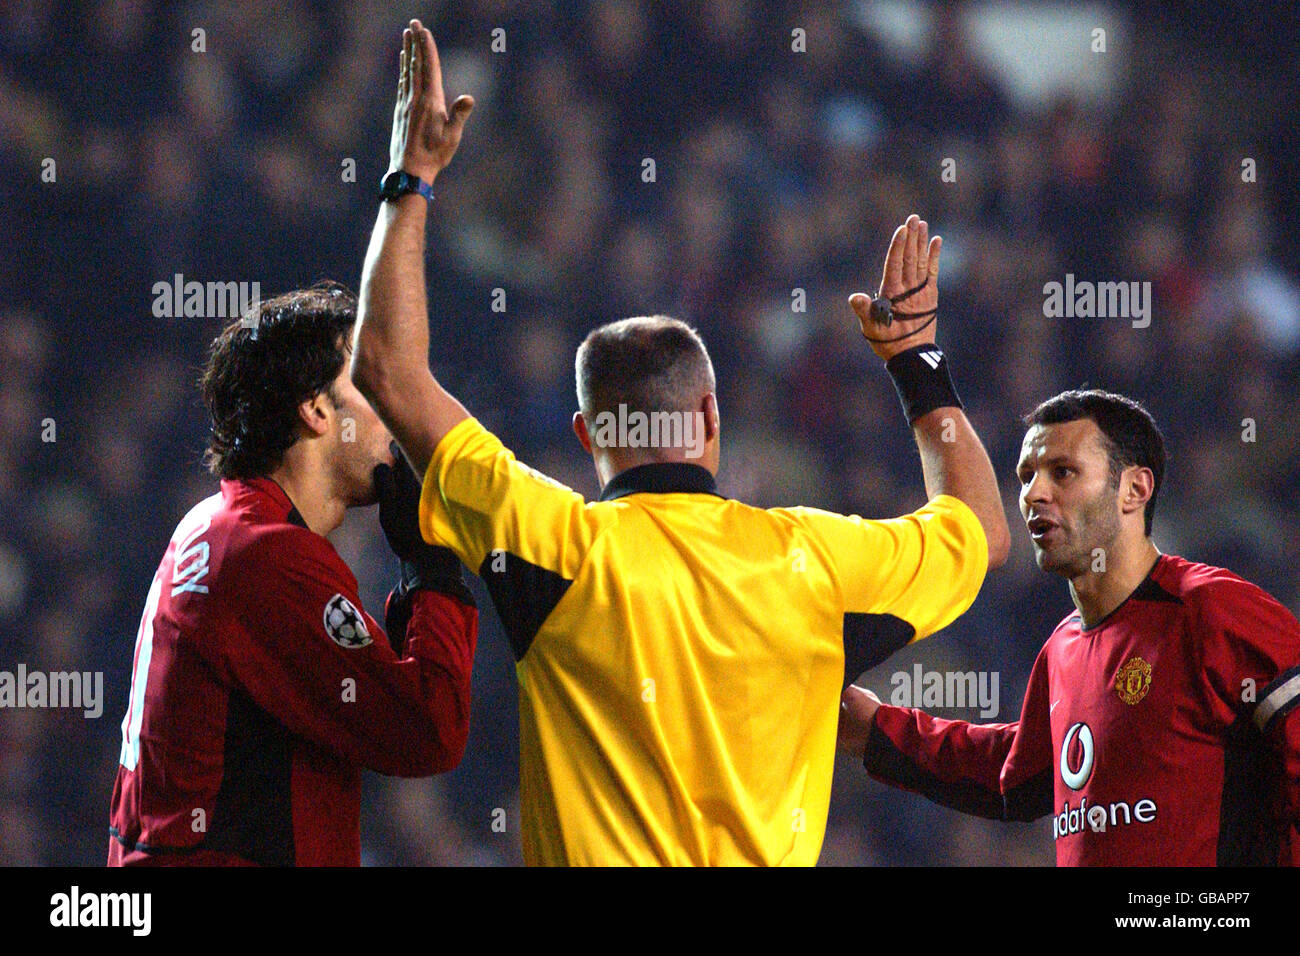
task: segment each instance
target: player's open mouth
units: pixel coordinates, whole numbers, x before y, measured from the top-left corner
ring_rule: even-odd
[[[1034,517],[1025,522],[1030,532],[1032,540],[1037,544],[1042,545],[1050,534],[1060,527],[1058,523],[1042,517]]]

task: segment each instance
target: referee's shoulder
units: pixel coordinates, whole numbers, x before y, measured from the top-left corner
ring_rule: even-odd
[[[817,507],[800,505],[757,509],[779,520],[794,523],[801,523],[811,520],[825,520],[856,523],[888,521],[920,515],[942,515],[949,519],[970,521],[978,524],[978,518],[970,507],[960,499],[950,495],[938,495],[911,511],[872,517],[868,517],[855,513],[839,512]]]

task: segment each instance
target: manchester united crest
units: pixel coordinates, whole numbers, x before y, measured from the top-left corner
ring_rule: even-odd
[[[1114,687],[1120,699],[1131,706],[1139,703],[1146,695],[1150,687],[1152,666],[1140,657],[1135,656],[1126,661],[1117,671]]]

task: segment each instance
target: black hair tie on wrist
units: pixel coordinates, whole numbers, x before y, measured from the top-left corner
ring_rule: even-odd
[[[922,283],[893,297],[886,297],[879,293],[870,301],[869,314],[875,324],[888,328],[895,318],[904,319],[915,319],[930,316],[929,320],[921,326],[904,334],[890,338],[876,338],[864,335],[869,342],[880,343],[889,343],[896,342],[911,336],[925,329],[937,319],[937,308],[921,312],[913,313],[894,312],[893,306],[925,288],[928,284],[928,277]]]

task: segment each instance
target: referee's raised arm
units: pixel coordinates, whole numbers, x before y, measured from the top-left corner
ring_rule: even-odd
[[[1001,567],[1008,557],[1010,537],[994,470],[982,443],[964,413],[948,371],[947,360],[935,343],[938,297],[937,277],[942,241],[939,236],[928,238],[928,224],[913,214],[894,232],[887,254],[879,295],[874,298],[859,291],[848,299],[872,348],[886,362],[919,448],[927,496],[951,495],[968,505],[978,518],[988,542],[988,568]]]
[[[424,475],[438,442],[452,427],[469,416],[465,408],[438,383],[430,371],[428,313],[424,270],[425,230],[434,179],[454,156],[474,100],[464,94],[447,107],[443,90],[440,63],[432,34],[416,19],[404,31],[388,171],[380,186],[382,204],[363,266],[351,372],[353,381],[374,407],[420,475]]]

